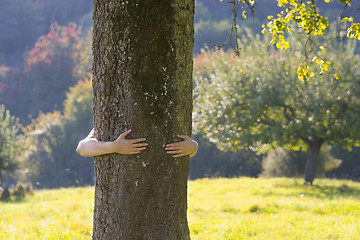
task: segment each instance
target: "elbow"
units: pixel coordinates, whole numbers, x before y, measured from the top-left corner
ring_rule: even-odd
[[[87,156],[86,152],[84,151],[84,147],[82,141],[80,141],[76,149],[76,152],[82,156]]]
[[[80,143],[79,141],[78,147],[77,145],[76,152],[81,155],[82,155],[81,141]]]

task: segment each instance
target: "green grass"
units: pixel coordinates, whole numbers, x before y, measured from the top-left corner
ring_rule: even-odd
[[[228,179],[203,179],[189,182],[188,217],[192,240],[205,240],[209,239],[220,240],[245,239],[304,239],[308,240],[335,239],[360,239],[360,183],[325,179],[317,179],[314,186],[302,186],[302,179],[288,179],[284,178],[266,179],[240,178]],[[24,202],[0,203],[0,239],[18,240],[23,239],[72,239],[76,240],[89,239],[91,235],[93,202],[93,187],[52,190],[36,191],[34,195],[27,197]]]

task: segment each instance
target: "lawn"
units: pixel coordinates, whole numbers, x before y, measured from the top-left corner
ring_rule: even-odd
[[[314,186],[302,186],[302,179],[272,178],[274,179],[234,178],[230,179],[221,178],[217,179],[202,179],[189,182],[188,217],[192,240],[205,240],[209,239],[220,240],[245,239],[312,239],[316,240],[327,239],[360,239],[360,183],[348,181],[321,179],[316,180]],[[92,226],[93,192],[92,186],[83,188],[74,188],[36,191],[34,195],[28,196],[23,202],[0,203],[0,239],[18,240],[27,239],[72,239],[76,240],[90,239]]]

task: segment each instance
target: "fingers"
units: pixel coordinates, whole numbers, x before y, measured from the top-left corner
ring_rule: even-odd
[[[178,143],[173,143],[167,144],[165,148],[166,150],[169,149],[169,150],[176,149],[180,148],[182,145],[182,143],[180,142],[176,142]]]
[[[147,139],[145,138],[140,138],[136,139],[130,139],[127,141],[131,144],[134,144],[145,141]]]
[[[146,147],[141,147],[137,148],[133,148],[132,151],[142,151],[146,149]]]
[[[184,141],[179,141],[181,142],[177,142],[171,143],[166,145],[166,148],[178,148],[182,147],[184,143]],[[180,138],[181,138],[186,141],[188,140],[192,140],[191,139],[189,136],[185,135],[176,135]],[[170,150],[172,149],[168,149]]]
[[[185,156],[188,155],[184,153],[180,150],[175,150],[173,151],[167,151],[167,154],[173,154],[172,158],[173,157],[176,158]]]
[[[134,144],[145,141],[147,139],[143,138],[140,138],[136,139],[131,139],[127,140],[130,144]],[[125,139],[127,135],[129,135],[131,133],[131,129],[130,129],[126,131],[119,136],[119,139]]]
[[[176,136],[185,140],[189,140],[191,138],[189,136],[185,135],[178,135]]]
[[[131,129],[130,129],[126,131],[119,136],[119,138],[125,139],[125,138],[129,133],[130,135]]]
[[[140,154],[139,153],[141,152],[139,151],[133,151],[128,153],[130,155]]]
[[[139,143],[131,145],[136,148],[143,147],[149,146],[148,145],[148,143]]]
[[[138,154],[142,151],[146,149],[146,147],[136,147],[138,148],[133,148],[126,153],[126,154],[133,155]]]
[[[181,153],[181,150],[176,150],[172,151],[167,151],[168,154],[177,154]]]
[[[168,144],[167,146],[166,144],[165,150],[175,150],[179,149],[179,146],[176,146]]]
[[[182,153],[181,154],[173,155],[174,158],[183,157],[187,155],[183,153]]]
[[[175,158],[182,157],[188,155],[188,154],[182,152],[182,150],[178,149],[174,149],[176,150],[171,150],[170,152],[169,150],[165,153],[169,154],[173,154],[172,158],[173,157]]]

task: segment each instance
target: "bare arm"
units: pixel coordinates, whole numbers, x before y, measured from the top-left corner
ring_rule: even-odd
[[[129,139],[129,140],[125,138],[129,133],[130,135],[131,129],[123,133],[114,141],[105,142],[99,141],[95,138],[94,133],[94,128],[86,138],[80,141],[78,145],[76,150],[80,155],[85,156],[95,156],[113,153],[126,154],[138,154],[145,149],[148,144],[143,141],[147,140],[145,138],[133,139]]]
[[[183,139],[183,141],[173,143],[169,144],[166,145],[165,150],[166,150],[168,154],[173,154],[173,156],[174,158],[181,157],[188,155],[191,157],[195,155],[198,149],[198,143],[194,140],[192,140],[189,136],[185,135],[178,135],[178,137]]]

